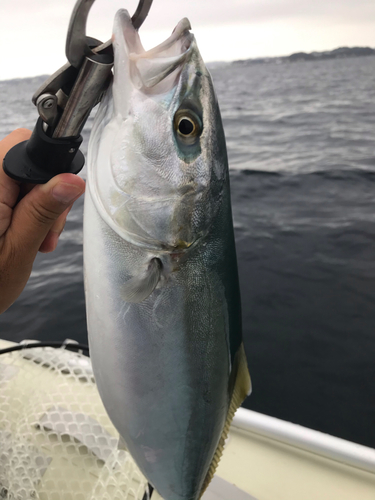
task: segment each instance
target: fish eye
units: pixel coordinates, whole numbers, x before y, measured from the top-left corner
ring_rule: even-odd
[[[179,120],[178,125],[178,129],[179,133],[185,136],[189,136],[189,135],[193,134],[196,127],[193,121],[188,117],[183,117]]]
[[[189,144],[193,143],[200,136],[202,132],[202,126],[201,121],[197,115],[193,111],[185,109],[183,109],[176,112],[174,120],[174,126],[177,133],[179,137]]]

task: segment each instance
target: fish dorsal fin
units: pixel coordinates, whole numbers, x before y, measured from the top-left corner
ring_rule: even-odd
[[[121,295],[124,300],[129,303],[139,303],[146,299],[153,291],[157,285],[160,279],[162,263],[158,258],[153,258],[145,272],[139,276],[136,276],[128,280],[121,288]]]
[[[229,429],[235,413],[245,399],[251,392],[251,382],[247,364],[246,356],[243,343],[241,345],[235,356],[235,360],[234,365],[237,365],[237,372],[232,395],[224,428],[210,466],[204,481],[201,492],[200,499],[208,486],[215,473],[222,455],[226,439],[228,435]]]

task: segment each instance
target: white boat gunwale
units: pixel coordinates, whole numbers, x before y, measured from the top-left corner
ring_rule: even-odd
[[[346,440],[273,417],[243,408],[239,408],[232,422],[232,427],[245,431],[260,435],[309,452],[368,472],[375,473],[375,449]]]

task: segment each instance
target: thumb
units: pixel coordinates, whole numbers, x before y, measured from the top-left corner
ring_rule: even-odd
[[[58,218],[67,208],[71,206],[76,199],[83,194],[85,187],[85,183],[83,179],[73,174],[61,174],[51,179],[48,183],[36,186],[18,203],[14,209],[11,223],[6,236],[15,253],[22,254],[26,261],[34,260],[39,248],[53,225]]]

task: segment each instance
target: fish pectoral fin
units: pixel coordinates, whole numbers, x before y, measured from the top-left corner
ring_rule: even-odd
[[[150,263],[147,270],[142,275],[131,278],[121,287],[121,296],[124,301],[131,303],[139,303],[146,299],[153,291],[157,285],[160,278],[162,265],[160,260],[157,258],[153,258]]]
[[[245,399],[251,392],[251,382],[244,346],[242,342],[235,356],[234,368],[236,371],[236,378],[225,424],[216,450],[210,466],[204,481],[200,496],[201,497],[207,488],[214,475],[222,455],[224,448],[226,439],[228,435],[229,429],[235,413]]]

